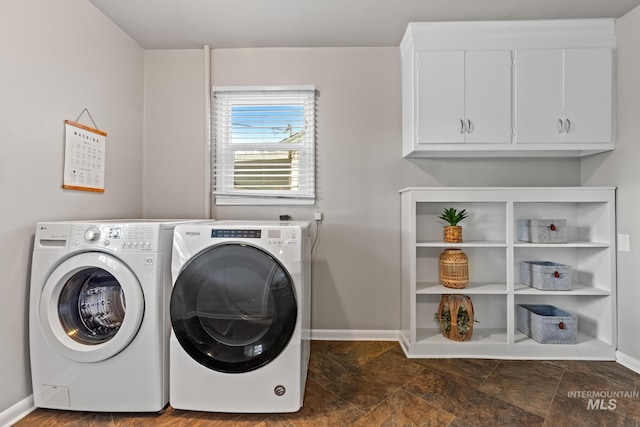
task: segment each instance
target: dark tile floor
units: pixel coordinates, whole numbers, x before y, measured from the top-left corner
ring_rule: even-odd
[[[580,361],[527,361],[464,359],[407,359],[396,342],[342,341],[313,341],[304,405],[299,412],[291,414],[224,414],[174,410],[170,407],[162,414],[136,414],[84,413],[38,409],[17,423],[16,426],[259,426],[267,427],[304,426],[448,426],[452,427],[485,426],[542,426],[546,427],[619,426],[640,427],[640,375],[614,362]]]

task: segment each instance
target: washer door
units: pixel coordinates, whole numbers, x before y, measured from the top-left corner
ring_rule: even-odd
[[[267,252],[253,246],[237,243],[230,243],[213,246],[195,256],[182,270],[176,279],[171,296],[170,311],[173,330],[180,345],[194,360],[211,369],[227,373],[238,373],[251,371],[267,364],[278,356],[288,344],[296,326],[297,308],[294,285],[290,276],[283,266]]]
[[[70,359],[81,362],[97,362],[108,359],[123,350],[133,339],[137,333],[141,324],[144,310],[144,300],[141,286],[137,278],[122,261],[105,253],[95,252],[88,252],[71,257],[59,265],[51,274],[44,285],[40,300],[40,321],[45,334],[50,344],[60,353]]]

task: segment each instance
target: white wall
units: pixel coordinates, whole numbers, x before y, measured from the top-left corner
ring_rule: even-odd
[[[27,320],[30,259],[36,222],[46,220],[131,217],[140,217],[142,210],[142,172],[143,50],[126,35],[85,0],[3,0],[0,9],[0,220],[0,302],[2,306],[0,313],[0,413],[31,394]],[[86,106],[99,127],[107,132],[106,189],[104,194],[62,190],[65,118],[75,121]],[[86,113],[80,121],[91,126]]]
[[[616,148],[613,152],[586,158],[583,162],[583,185],[617,185],[617,233],[630,235],[631,251],[617,253],[619,351],[625,356],[635,360],[635,370],[640,369],[640,340],[638,340],[638,325],[640,325],[640,311],[637,306],[640,301],[640,287],[638,283],[640,276],[640,264],[638,257],[640,245],[640,195],[640,175],[639,170],[640,148],[638,141],[640,134],[640,52],[637,45],[640,40],[640,7],[633,10],[618,20],[616,28],[617,36],[617,60],[616,64],[617,92],[617,133]]]

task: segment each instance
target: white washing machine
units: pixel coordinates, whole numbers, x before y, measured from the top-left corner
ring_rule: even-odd
[[[172,408],[216,412],[247,413],[273,413],[296,412],[302,407],[307,374],[310,345],[310,309],[311,251],[309,222],[256,222],[220,221],[209,225],[182,225],[175,228],[172,263],[173,287],[170,304],[172,329],[170,341],[170,402]]]
[[[139,220],[86,222],[45,222],[37,224],[32,263],[29,324],[33,394],[35,407],[71,410],[122,412],[161,411],[168,402],[168,343],[170,328],[168,313],[168,300],[171,290],[170,259],[174,228],[179,222],[167,222]]]

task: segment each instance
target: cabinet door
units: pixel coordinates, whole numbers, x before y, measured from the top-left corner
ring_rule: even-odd
[[[417,110],[416,115],[418,144],[447,142],[452,143],[464,142],[464,51],[418,52],[417,89]]]
[[[555,143],[563,141],[562,123],[563,115],[563,51],[559,49],[544,49],[540,50],[516,50],[515,87],[515,113],[516,143]]]
[[[466,51],[465,56],[465,115],[467,123],[466,143],[510,143],[512,134],[512,83],[512,69],[511,51],[505,50],[495,50],[493,51]]]
[[[564,67],[565,85],[564,115],[565,119],[565,142],[588,143],[606,143],[612,141],[612,49],[566,49],[565,54],[565,63]]]

